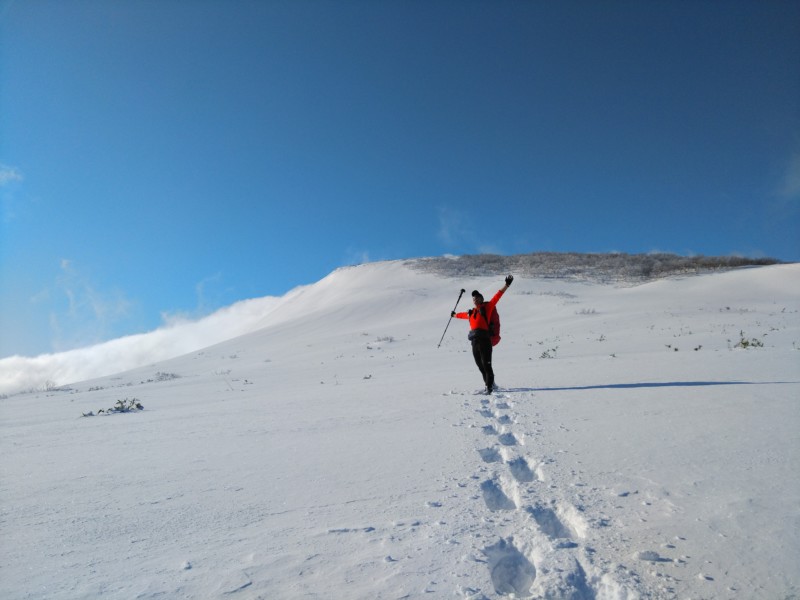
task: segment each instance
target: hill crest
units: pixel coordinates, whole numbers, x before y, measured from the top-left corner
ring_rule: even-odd
[[[668,253],[631,254],[623,253],[572,253],[537,252],[507,256],[491,254],[467,255],[424,258],[408,261],[409,267],[447,277],[470,277],[500,275],[508,272],[531,278],[586,280],[601,282],[625,282],[636,283],[674,276],[694,275],[746,267],[775,265],[783,262],[773,258],[751,258],[735,256],[684,256]]]

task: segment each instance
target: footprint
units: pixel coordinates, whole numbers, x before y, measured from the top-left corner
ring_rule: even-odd
[[[498,434],[496,428],[492,425],[486,425],[482,427],[482,429],[483,433],[487,435],[494,435]]]
[[[515,510],[517,507],[516,503],[506,495],[501,486],[495,480],[486,480],[480,485],[487,508],[491,511],[506,511]]]
[[[595,600],[598,596],[598,592],[591,587],[585,570],[579,561],[573,557],[564,554],[551,557],[552,563],[547,570],[540,568],[541,575],[536,582],[546,591],[546,597],[573,600]]]
[[[574,568],[569,573],[566,577],[566,582],[570,589],[570,594],[563,596],[572,598],[575,600],[594,600],[596,597],[596,593],[589,585],[586,573],[582,565],[576,559]]]
[[[572,531],[566,526],[562,522],[553,510],[545,506],[537,505],[526,508],[528,512],[532,516],[541,531],[551,538],[555,539],[570,538],[574,537]]]
[[[518,457],[513,460],[509,461],[508,464],[512,476],[520,483],[526,483],[534,481],[535,475],[528,462],[524,457]]]
[[[536,575],[536,570],[533,564],[513,545],[513,539],[509,537],[508,541],[502,539],[497,543],[482,550],[488,560],[493,585],[497,594],[525,597],[530,594]]]
[[[505,446],[516,446],[519,442],[518,438],[511,432],[505,432],[498,436],[499,442]]]
[[[481,457],[484,462],[488,463],[501,462],[502,458],[499,452],[494,448],[487,448],[478,450]]]
[[[497,421],[502,425],[510,425],[514,423],[515,422],[510,415],[502,415],[497,417]]]

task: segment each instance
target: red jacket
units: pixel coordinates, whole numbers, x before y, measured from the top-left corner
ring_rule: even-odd
[[[486,307],[486,318],[481,314],[480,307],[476,308],[471,309],[467,312],[462,312],[455,314],[456,318],[469,320],[471,330],[484,330],[488,332],[489,328],[489,321],[497,303],[504,293],[505,289],[500,289],[489,302],[484,302],[481,307]]]

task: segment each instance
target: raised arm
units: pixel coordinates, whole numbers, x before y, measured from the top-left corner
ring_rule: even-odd
[[[505,292],[510,286],[513,281],[513,275],[508,275],[505,279],[505,284],[495,295],[490,301],[489,304],[494,307]]]

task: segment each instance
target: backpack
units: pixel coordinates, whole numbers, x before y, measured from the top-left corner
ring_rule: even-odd
[[[499,342],[501,338],[500,335],[500,323],[498,311],[495,307],[488,321],[490,338],[492,346],[496,346]],[[481,306],[481,313],[485,320],[486,318],[485,307]]]

